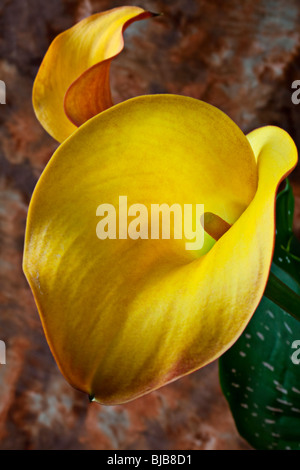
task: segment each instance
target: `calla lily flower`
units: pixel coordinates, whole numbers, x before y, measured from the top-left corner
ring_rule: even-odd
[[[48,49],[35,81],[33,91],[33,104],[37,117],[49,134],[60,142],[64,141],[76,128],[95,115],[112,106],[109,78],[111,62],[122,50],[124,46],[123,33],[131,23],[155,15],[138,7],[121,7],[93,15],[81,21],[73,27],[57,36]]]
[[[256,130],[246,136],[230,118],[213,106],[193,98],[171,95],[151,95],[134,98],[100,112],[76,129],[62,113],[61,102],[69,100],[62,96],[69,83],[59,65],[73,61],[77,73],[81,57],[98,48],[118,31],[118,45],[102,60],[107,60],[120,50],[120,33],[127,21],[145,16],[140,10],[123,8],[92,17],[63,34],[50,47],[35,83],[34,104],[38,117],[50,134],[61,140],[70,135],[53,155],[37,184],[30,204],[27,223],[23,268],[34,295],[49,345],[61,371],[69,383],[102,404],[112,405],[130,401],[192,372],[217,359],[236,341],[246,327],[261,299],[268,279],[273,253],[275,229],[275,201],[278,185],[292,170],[298,161],[296,148],[288,133],[271,125]],[[114,238],[99,239],[96,235],[98,205],[108,203],[115,207],[117,219],[121,210],[118,206],[119,197],[125,195],[129,205],[141,203],[150,210],[151,204],[204,204],[204,243],[202,249],[186,250],[186,239]],[[92,68],[82,72],[79,81],[100,66],[86,60]],[[92,97],[81,94],[79,84],[79,97],[72,102],[92,101]],[[108,16],[112,22],[105,30]],[[98,38],[98,21],[102,32]]]

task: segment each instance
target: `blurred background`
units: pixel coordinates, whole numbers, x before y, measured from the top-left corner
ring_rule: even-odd
[[[48,348],[32,296],[22,271],[22,254],[27,207],[36,182],[57,145],[40,126],[33,112],[31,102],[32,85],[39,66],[50,43],[57,34],[90,14],[123,5],[136,5],[164,15],[132,24],[125,33],[125,49],[112,65],[111,79],[113,96],[116,103],[137,95],[153,93],[176,93],[204,100],[222,109],[246,132],[260,126],[271,124],[280,126],[289,132],[300,150],[300,106],[292,103],[292,82],[300,79],[300,0],[153,0],[137,2],[97,0],[0,0],[0,79],[6,83],[6,104],[0,106],[0,339],[6,342],[7,350],[6,365],[0,365],[0,449],[99,449],[202,450],[251,449],[238,435],[226,401],[221,392],[218,379],[218,364],[214,363],[195,373],[131,403],[122,406],[106,407],[89,402],[87,396],[71,388],[61,375]],[[300,235],[300,166],[290,176],[296,200],[295,231]]]

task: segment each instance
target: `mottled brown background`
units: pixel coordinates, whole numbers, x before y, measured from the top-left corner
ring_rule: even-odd
[[[0,449],[237,449],[248,449],[247,444],[239,437],[219,385],[217,363],[212,364],[204,369],[134,402],[122,406],[106,407],[89,403],[86,396],[72,389],[60,374],[47,346],[33,299],[21,269],[24,230],[28,203],[36,181],[57,145],[36,122],[31,103],[32,84],[39,65],[52,39],[60,32],[91,13],[135,2],[94,0],[0,0],[0,78],[7,83],[7,105],[0,105],[0,234],[1,238],[0,277],[0,338],[7,343],[7,365],[0,365]],[[300,0],[149,0],[138,4],[152,11],[165,13],[160,17],[134,24],[126,32],[126,49],[113,64],[112,85],[115,102],[144,93],[178,93],[199,98],[220,107],[247,132],[258,126],[275,123],[290,132],[300,149],[300,108],[291,103],[291,82],[300,78]],[[292,176],[297,205],[295,228],[298,234],[300,229],[299,202],[300,201],[299,168]]]

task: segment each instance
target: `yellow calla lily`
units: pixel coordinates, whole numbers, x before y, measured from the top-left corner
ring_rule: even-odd
[[[275,198],[278,185],[297,163],[297,151],[292,139],[281,129],[271,126],[259,129],[246,136],[224,113],[210,105],[191,98],[171,95],[150,95],[132,99],[110,108],[87,121],[60,146],[51,159],[37,184],[29,207],[24,252],[23,268],[34,295],[49,345],[62,373],[72,385],[103,404],[118,404],[132,400],[204,366],[217,358],[233,344],[245,328],[261,299],[268,279],[273,252],[275,229]],[[202,248],[186,250],[187,237],[175,238],[175,225],[169,239],[154,239],[148,236],[104,238],[97,237],[97,225],[100,219],[97,209],[103,203],[115,208],[117,230],[121,228],[119,199],[126,196],[128,205],[141,204],[150,212],[152,205],[204,204],[206,231]],[[49,98],[36,106],[47,110]],[[193,212],[194,227],[200,223]]]
[[[48,49],[37,75],[33,89],[33,104],[36,115],[40,122],[50,135],[60,142],[64,140],[75,131],[77,127],[93,116],[112,106],[112,101],[109,82],[109,75],[111,62],[124,48],[123,32],[131,23],[154,15],[138,7],[124,6],[90,16],[57,36]]]

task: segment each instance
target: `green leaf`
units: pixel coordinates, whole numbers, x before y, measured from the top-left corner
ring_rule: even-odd
[[[264,292],[264,296],[279,306],[285,311],[291,315],[299,321],[300,319],[300,285],[294,280],[296,279],[291,278],[290,282],[293,286],[293,289],[289,288],[287,284],[288,283],[287,278],[288,273],[276,268],[276,265],[273,265],[269,276],[268,283]],[[274,272],[275,269],[279,274],[275,275]],[[284,283],[281,279],[285,279]]]
[[[288,242],[289,238],[293,233],[293,225],[294,203],[294,199],[292,189],[288,179],[286,179],[284,189],[278,194],[276,202],[276,242],[284,245]]]
[[[223,392],[229,403],[239,433],[256,449],[300,449],[300,364],[294,364],[291,357],[296,360],[297,352],[300,348],[293,349],[293,343],[300,340],[300,323],[268,299],[264,297],[253,318],[243,334],[230,350],[221,357],[219,362],[220,380]]]
[[[276,211],[276,243],[269,284],[266,290],[265,295],[243,334],[233,346],[219,360],[220,381],[223,392],[229,403],[237,428],[241,435],[256,449],[300,449],[300,322],[286,311],[291,310],[300,318],[300,301],[297,309],[297,299],[300,294],[300,244],[292,232],[294,201],[291,187],[288,181],[285,188],[278,196]]]

